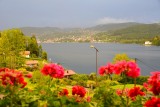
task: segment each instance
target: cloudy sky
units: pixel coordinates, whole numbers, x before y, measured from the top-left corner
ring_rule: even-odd
[[[160,0],[0,0],[0,30],[13,28],[18,27],[24,27],[28,26],[37,27],[62,27],[60,28],[69,27],[87,27],[100,24],[114,23],[131,22],[151,23],[160,22]]]

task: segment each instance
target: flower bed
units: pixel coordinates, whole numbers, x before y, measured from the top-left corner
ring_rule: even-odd
[[[69,86],[71,89],[64,85],[62,80],[64,76],[64,68],[60,65],[55,64],[53,63],[44,65],[41,71],[37,71],[33,72],[33,77],[31,73],[25,74],[23,72],[6,68],[0,68],[0,95],[1,97],[0,102],[0,106],[5,107],[7,106],[12,107],[83,107],[81,106],[88,107],[144,107],[142,106],[149,107],[160,107],[160,71],[152,72],[150,78],[145,82],[143,86],[137,85],[136,80],[140,75],[140,69],[136,63],[131,61],[121,61],[114,64],[108,64],[99,68],[99,74],[102,76],[108,76],[109,78],[103,82],[99,82],[95,85],[95,89],[87,89],[84,87],[79,85]],[[125,80],[122,88],[122,83],[120,89],[114,88],[119,86],[118,82],[112,80],[112,75],[118,75]],[[127,88],[127,78],[134,78],[134,85]],[[112,87],[112,83],[116,83]]]

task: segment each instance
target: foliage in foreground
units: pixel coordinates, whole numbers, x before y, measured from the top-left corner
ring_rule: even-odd
[[[0,106],[5,107],[5,106],[14,107],[144,107],[142,106],[149,107],[159,107],[160,103],[160,71],[154,72],[152,74],[146,82],[143,87],[138,87],[136,80],[140,75],[140,70],[138,66],[135,62],[129,61],[121,61],[114,64],[108,64],[100,67],[99,72],[102,77],[104,76],[105,82],[101,81],[100,83],[98,79],[96,79],[95,90],[89,90],[89,89],[79,85],[74,85],[73,87],[64,85],[63,82],[64,72],[64,68],[60,65],[52,63],[51,64],[47,64],[42,68],[41,72],[37,71],[33,72],[33,78],[31,74],[25,74],[19,71],[6,68],[0,69],[0,84],[1,82],[0,88],[1,96],[4,96],[0,100]],[[112,84],[118,84],[112,80],[112,75],[117,75],[124,79],[123,88],[121,89],[116,89],[112,88]],[[134,78],[134,87],[126,88],[128,78]],[[92,95],[88,93],[91,91],[93,91]],[[90,75],[89,78],[93,78],[95,77]]]

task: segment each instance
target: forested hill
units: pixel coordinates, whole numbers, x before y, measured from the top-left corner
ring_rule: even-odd
[[[55,41],[58,42],[67,42],[64,40],[68,40],[68,38],[75,37],[87,36],[85,35],[88,34],[87,31],[81,28],[65,28],[61,29],[63,28],[51,27],[22,27],[24,28],[20,28],[26,36],[27,35],[35,35],[40,41],[44,41],[51,40],[55,39],[55,38],[59,40],[59,38],[63,38],[63,40],[60,39],[60,41]]]
[[[20,28],[25,35],[34,35],[38,38],[37,39],[43,42],[85,42],[91,42],[91,40],[101,42],[113,42],[132,43],[142,43],[147,40],[149,40],[156,36],[159,36],[160,34],[160,24],[146,24],[130,22],[131,23],[125,23],[109,24],[99,25],[87,28],[66,28],[48,27],[26,27]]]
[[[104,32],[97,33],[95,36],[96,40],[113,42],[113,41],[115,42],[130,43],[145,43],[143,42],[147,40],[151,40],[156,36],[160,36],[160,24],[140,24],[132,26],[125,28],[121,29],[112,31]]]
[[[105,31],[116,30],[125,28],[130,27],[136,25],[140,25],[140,23],[133,22],[130,22],[126,23],[117,23],[103,24],[99,25],[88,28],[86,28],[87,30],[96,31]]]
[[[160,35],[160,24],[141,24],[133,26],[118,30],[112,31],[111,32],[110,31],[111,35],[118,36],[124,36],[129,37],[127,36],[138,37],[151,37],[155,36]]]
[[[115,30],[125,28],[136,25],[138,25],[141,23],[128,22],[130,23],[119,23],[113,24],[115,23],[111,24],[104,24],[91,27],[85,28],[66,28],[50,27],[24,27],[20,28],[23,32],[26,35],[30,35],[34,34],[38,36],[39,35],[47,35],[49,36],[55,34],[59,34],[59,36],[63,36],[65,34],[72,35],[72,33],[75,34],[73,33],[84,32],[82,33],[89,31],[96,32],[94,31],[99,32],[113,30]]]
[[[44,41],[45,40],[51,40],[55,38],[63,38],[63,40],[66,39],[73,37],[73,36],[77,38],[77,37],[79,38],[83,37],[83,38],[87,36],[87,37],[91,35],[91,34],[93,35],[100,32],[105,32],[111,30],[115,30],[128,27],[131,26],[139,24],[140,23],[135,23],[131,22],[133,23],[129,22],[131,23],[123,23],[111,24],[107,24],[99,25],[87,28],[65,28],[49,27],[24,27],[20,28],[24,34],[29,36],[34,35],[40,40]],[[72,39],[71,41],[73,41]]]

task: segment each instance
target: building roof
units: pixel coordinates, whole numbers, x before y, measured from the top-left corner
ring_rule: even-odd
[[[67,76],[77,74],[72,70],[66,70],[64,74],[64,76]]]
[[[38,64],[38,61],[36,60],[28,60],[27,62],[26,60],[26,65],[31,65]]]
[[[30,55],[30,51],[24,51],[24,55]]]

